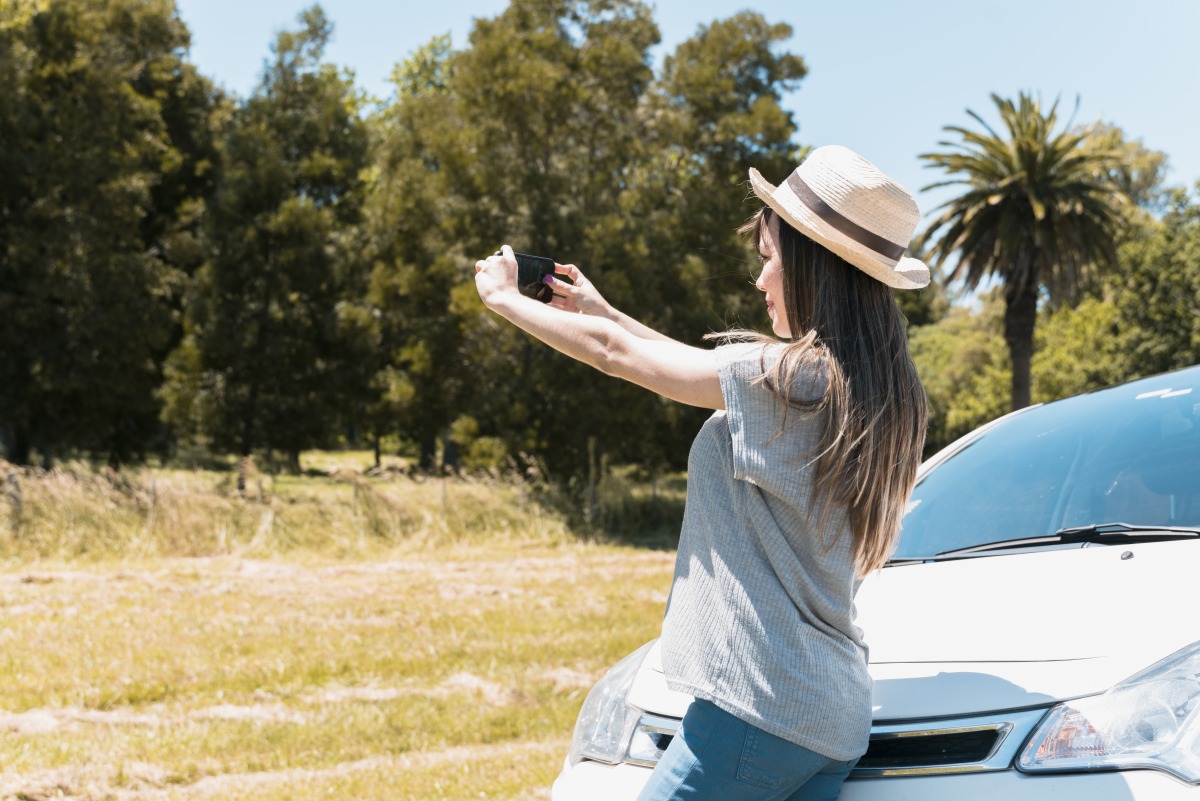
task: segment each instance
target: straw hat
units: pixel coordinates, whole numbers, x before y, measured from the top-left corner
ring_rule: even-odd
[[[920,219],[920,212],[912,195],[867,160],[845,147],[825,146],[816,149],[778,188],[767,182],[755,168],[749,170],[750,181],[755,194],[792,226],[861,270],[891,287],[905,289],[918,289],[930,283],[929,269],[920,261],[903,255]]]

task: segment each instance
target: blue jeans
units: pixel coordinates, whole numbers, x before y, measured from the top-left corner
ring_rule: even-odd
[[[833,760],[766,732],[722,710],[710,702],[695,700],[689,708],[678,731],[636,801],[836,801],[842,784],[857,760]]]

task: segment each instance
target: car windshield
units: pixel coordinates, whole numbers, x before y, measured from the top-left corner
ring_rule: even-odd
[[[1053,534],[1065,528],[1115,522],[1153,526],[1200,526],[1200,367],[1032,408],[998,423],[925,474],[912,493],[895,559],[922,559],[948,551],[997,542]]]

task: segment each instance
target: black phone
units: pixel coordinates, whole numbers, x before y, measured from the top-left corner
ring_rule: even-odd
[[[522,294],[547,304],[553,299],[553,290],[544,280],[546,276],[555,275],[555,263],[552,258],[518,253],[514,253],[518,266],[518,288]]]

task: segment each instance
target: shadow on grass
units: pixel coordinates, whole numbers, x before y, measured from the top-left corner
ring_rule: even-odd
[[[655,550],[673,550],[677,548],[686,497],[686,474],[674,474],[654,480],[635,479],[625,472],[614,472],[600,481],[596,488],[578,485],[541,492],[538,502],[564,515],[571,531],[582,540],[621,544]]]

